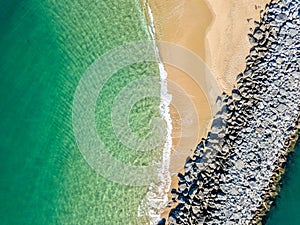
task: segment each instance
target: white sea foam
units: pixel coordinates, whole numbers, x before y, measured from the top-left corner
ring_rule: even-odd
[[[162,117],[165,121],[167,130],[166,135],[166,141],[164,145],[161,165],[158,171],[159,184],[151,184],[145,198],[139,207],[138,212],[139,216],[148,216],[150,219],[150,224],[153,225],[157,224],[160,218],[162,211],[166,206],[168,202],[168,193],[170,188],[171,182],[171,177],[169,169],[170,165],[170,158],[172,143],[172,120],[170,114],[170,110],[169,106],[172,98],[168,92],[167,81],[167,73],[163,64],[160,59],[159,52],[157,45],[153,45],[155,53],[159,62],[158,64],[160,76],[160,94],[161,98],[160,105],[160,113]],[[156,41],[156,36],[155,31],[153,15],[150,7],[146,2],[147,17],[148,15],[149,20],[147,24],[149,33],[150,33],[152,39]]]

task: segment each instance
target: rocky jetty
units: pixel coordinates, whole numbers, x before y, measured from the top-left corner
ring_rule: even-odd
[[[182,224],[196,225],[201,224],[244,224],[260,224],[263,216],[269,209],[278,191],[278,184],[289,153],[296,138],[299,126],[300,94],[300,0],[276,0],[267,5],[259,23],[249,36],[252,47],[246,61],[247,66],[244,72],[237,76],[237,85],[230,96],[224,95],[218,98],[217,103],[220,109],[213,121],[211,131],[206,138],[202,140],[195,150],[192,157],[187,159],[183,174],[178,174],[178,190],[172,189],[172,203],[173,207],[167,219],[169,225]],[[167,220],[162,220],[159,224],[165,224]]]

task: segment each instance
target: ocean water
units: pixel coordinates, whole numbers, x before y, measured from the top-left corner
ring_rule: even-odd
[[[276,198],[275,204],[272,209],[267,216],[265,225],[293,225],[300,224],[299,208],[300,198],[300,178],[299,180],[300,174],[300,140],[299,138],[294,151],[291,155],[289,162],[287,163],[286,172],[283,177],[282,184],[282,188],[277,199]]]
[[[117,184],[96,173],[83,158],[77,146],[73,131],[72,120],[72,110],[73,98],[78,82],[88,67],[100,56],[118,46],[134,41],[151,39],[141,10],[137,1],[131,0],[47,0],[43,1],[31,0],[0,0],[0,45],[1,49],[0,62],[0,129],[0,155],[1,159],[0,192],[0,218],[1,224],[119,224],[145,224],[149,222],[148,217],[138,217],[138,209],[148,190],[147,186],[135,187]],[[131,82],[142,77],[159,77],[159,69],[156,63],[142,62],[121,69],[107,81],[98,97],[95,118],[98,133],[109,152],[113,157],[127,164],[136,166],[149,165],[153,162],[161,159],[163,145],[159,146],[153,151],[134,151],[126,146],[117,138],[110,121],[113,100],[122,89]],[[160,110],[160,98],[144,98],[134,105],[129,114],[129,124],[133,132],[138,136],[150,136],[149,121],[154,118],[162,116]]]

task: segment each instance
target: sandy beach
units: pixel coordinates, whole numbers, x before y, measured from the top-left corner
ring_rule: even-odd
[[[149,4],[153,13],[156,36],[158,40],[174,43],[182,46],[194,52],[205,62],[218,83],[222,90],[229,93],[235,85],[235,77],[245,69],[245,57],[249,54],[250,46],[247,35],[250,28],[254,26],[254,21],[260,19],[260,9],[261,11],[270,0],[245,0],[241,1],[235,0],[224,1],[220,0],[182,0],[168,1],[150,0]],[[204,93],[187,74],[171,66],[165,65],[168,76],[168,81],[177,83],[190,96],[197,113],[198,121],[199,125],[190,125],[190,131],[193,135],[197,135],[198,141],[206,135],[208,126],[212,116],[208,101]],[[187,156],[190,155],[192,147],[187,143],[186,148],[177,148],[179,142],[181,142],[182,129],[181,125],[185,115],[175,109],[176,101],[180,97],[170,91],[173,96],[170,109],[171,113],[173,129],[172,137],[173,141],[170,170],[172,178],[171,188],[177,188],[177,176],[178,172],[182,171]],[[162,216],[167,217],[169,210],[166,210]],[[160,54],[164,54],[162,49],[160,49]],[[171,196],[169,192],[169,198],[171,201]]]

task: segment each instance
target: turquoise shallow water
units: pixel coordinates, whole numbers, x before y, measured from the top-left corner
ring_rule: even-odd
[[[8,1],[0,0],[0,24],[0,44],[2,52],[0,59],[0,103],[0,128],[1,169],[0,190],[0,224],[144,224],[147,218],[137,218],[137,209],[146,192],[148,187],[130,187],[111,182],[96,174],[83,159],[76,144],[72,128],[72,98],[80,78],[89,65],[99,56],[113,48],[131,41],[150,39],[143,16],[136,1],[124,0],[113,1],[109,0],[96,1],[92,0],[76,1],[67,0],[57,1],[38,1],[32,0]],[[97,126],[105,124],[105,129],[98,130],[111,154],[118,159],[132,165],[146,165],[161,155],[159,152],[135,152],[122,145],[113,133],[109,122],[112,99],[116,96],[115,92],[121,89],[131,81],[142,76],[159,76],[157,66],[152,63],[140,63],[123,69],[112,76],[100,94],[96,112]],[[148,123],[150,119],[159,115],[159,100],[150,98],[142,101],[134,105],[129,119],[132,130],[138,135],[149,135]]]

